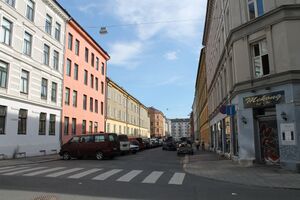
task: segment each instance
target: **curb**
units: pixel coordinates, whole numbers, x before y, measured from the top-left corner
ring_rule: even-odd
[[[31,165],[41,163],[51,162],[61,160],[60,158],[54,158],[56,159],[52,159],[37,161],[29,161],[25,163],[8,164],[1,165],[1,164],[0,162],[0,167],[5,167],[16,166],[27,165]]]
[[[262,185],[258,185],[243,183],[236,182],[228,180],[224,180],[215,178],[208,177],[201,175],[196,174],[189,172],[187,165],[189,164],[189,157],[185,157],[182,164],[183,164],[183,170],[187,173],[193,175],[209,180],[213,181],[217,181],[225,183],[236,184],[247,186],[255,187],[259,187],[275,189],[288,190],[294,190],[298,191],[300,190],[300,186],[299,188],[291,187],[284,187],[272,186]]]

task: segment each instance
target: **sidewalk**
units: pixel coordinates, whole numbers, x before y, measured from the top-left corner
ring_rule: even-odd
[[[40,156],[30,157],[14,159],[10,159],[0,160],[0,167],[14,166],[19,165],[25,165],[30,164],[41,163],[53,161],[61,159],[60,158],[60,156],[56,154],[54,155],[50,155]]]
[[[285,170],[275,166],[266,166],[262,165],[250,167],[242,167],[230,160],[221,159],[216,153],[210,152],[204,152],[200,151],[196,152],[194,156],[187,156],[184,160],[184,170],[188,173],[207,178],[221,181],[233,183],[246,185],[268,187],[277,188],[296,189],[300,189],[300,174]]]

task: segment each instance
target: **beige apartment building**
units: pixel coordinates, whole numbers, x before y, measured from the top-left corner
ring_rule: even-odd
[[[106,120],[106,132],[110,132],[120,134],[125,134],[129,136],[141,137],[148,138],[150,137],[150,120],[148,116],[148,111],[147,107],[140,102],[126,91],[125,89],[121,87],[113,81],[107,77],[107,91]]]
[[[153,107],[149,107],[148,109],[148,113],[150,118],[150,123],[151,121],[150,127],[151,137],[164,137],[165,135],[165,117],[163,113],[159,110]]]
[[[261,163],[269,165],[280,165],[288,169],[300,170],[300,133],[300,51],[300,0],[208,0],[203,43],[205,47],[207,76],[209,121],[211,130],[211,148],[232,158],[242,164],[249,165],[256,163]]]

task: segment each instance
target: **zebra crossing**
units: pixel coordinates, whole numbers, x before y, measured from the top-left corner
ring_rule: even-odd
[[[186,173],[177,172],[173,173],[161,171],[152,171],[152,172],[141,170],[110,169],[95,168],[89,169],[81,168],[77,167],[73,168],[61,167],[56,167],[52,168],[43,166],[10,166],[8,167],[0,167],[0,176],[20,176],[31,177],[36,176],[50,178],[56,178],[79,179],[87,179],[95,181],[100,181],[111,180],[119,182],[128,183],[135,180],[139,180],[141,184],[154,184],[159,182],[159,180],[165,181],[169,185],[182,185],[184,181]],[[165,180],[168,179],[168,181]]]

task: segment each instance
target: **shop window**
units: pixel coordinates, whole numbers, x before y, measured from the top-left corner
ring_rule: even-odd
[[[46,135],[46,113],[40,113],[39,122],[39,135]]]

